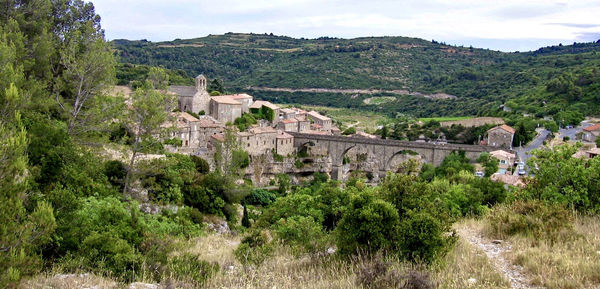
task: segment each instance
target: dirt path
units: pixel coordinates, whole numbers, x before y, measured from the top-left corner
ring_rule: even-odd
[[[469,243],[483,251],[491,261],[498,271],[502,273],[509,281],[512,288],[521,289],[540,289],[545,287],[531,285],[530,279],[525,275],[523,267],[513,264],[503,256],[503,254],[512,250],[511,245],[501,241],[494,241],[483,237],[480,233],[468,228],[459,229],[459,235],[469,242]]]
[[[456,99],[456,96],[444,93],[438,93],[428,94],[419,92],[415,92],[404,89],[389,90],[377,89],[343,89],[321,88],[284,88],[262,87],[249,86],[245,88],[251,90],[265,91],[288,92],[328,93],[358,94],[376,94],[383,93],[401,95],[421,96],[422,97],[434,99]]]

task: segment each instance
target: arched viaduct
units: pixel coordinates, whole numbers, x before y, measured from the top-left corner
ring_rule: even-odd
[[[474,162],[482,152],[487,152],[498,150],[498,148],[478,145],[448,144],[439,144],[381,139],[373,139],[358,137],[323,135],[289,132],[294,138],[294,147],[299,148],[305,145],[317,145],[326,148],[332,160],[332,170],[331,174],[332,178],[338,180],[342,179],[342,169],[344,156],[350,149],[355,148],[365,151],[374,156],[378,163],[379,173],[383,175],[390,170],[390,163],[394,156],[408,152],[419,154],[425,162],[433,164],[435,166],[439,166],[447,155],[454,151],[464,151],[466,156]]]

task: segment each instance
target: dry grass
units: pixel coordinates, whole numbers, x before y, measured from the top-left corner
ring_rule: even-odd
[[[579,236],[572,241],[558,242],[551,244],[547,242],[519,236],[512,237],[508,240],[513,246],[513,251],[509,253],[509,258],[516,264],[523,266],[534,284],[544,286],[548,288],[600,288],[600,217],[577,217],[575,223],[575,230]]]
[[[511,288],[508,282],[501,273],[498,272],[494,266],[483,252],[469,243],[468,241],[461,237],[454,248],[450,251],[441,264],[434,269],[434,278],[438,283],[440,288],[447,288],[451,289],[456,288]],[[474,220],[464,220],[455,225],[456,228],[467,227],[471,229],[479,231],[483,225],[482,223]]]
[[[54,272],[50,272],[38,275],[33,278],[21,281],[20,288],[37,289],[75,289],[86,288],[111,289],[122,288],[122,285],[108,278],[101,277],[91,274],[58,274]]]
[[[338,261],[329,261],[329,258],[316,258],[304,257],[298,258],[294,256],[285,248],[280,247],[276,251],[273,257],[266,260],[264,264],[256,268],[249,267],[245,268],[238,264],[233,270],[224,270],[205,284],[205,288],[276,288],[280,289],[289,288],[360,288],[355,282],[355,278],[352,268],[349,264]]]

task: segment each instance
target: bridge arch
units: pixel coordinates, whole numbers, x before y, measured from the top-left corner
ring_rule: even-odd
[[[427,157],[416,151],[412,149],[402,149],[395,152],[388,157],[385,162],[384,167],[384,171],[390,171],[394,169],[394,166],[399,164],[410,159],[418,159],[422,163],[427,163]],[[401,161],[400,163],[395,163],[395,159]]]

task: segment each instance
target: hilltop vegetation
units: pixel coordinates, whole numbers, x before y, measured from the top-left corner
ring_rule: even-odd
[[[407,90],[406,95],[386,94],[375,95],[394,97],[399,101],[378,105],[364,105],[363,100],[373,95],[334,93],[251,91],[256,97],[280,102],[372,109],[386,113],[405,112],[417,117],[471,115],[502,115],[501,105],[506,103],[511,109],[543,116],[547,114],[553,115],[562,110],[576,110],[585,115],[597,114],[600,82],[600,43],[578,43],[542,48],[536,51],[521,53],[506,53],[482,49],[450,46],[433,41],[402,37],[372,37],[349,39],[328,38],[302,39],[269,35],[229,33],[192,39],[156,43],[145,41],[114,40],[112,44],[118,51],[120,62],[158,66],[185,71],[190,77],[202,73],[209,77],[222,79],[230,91],[242,91],[251,87]],[[459,99],[438,100],[426,99],[418,95],[408,95],[409,92],[433,93],[439,92],[454,95]]]

